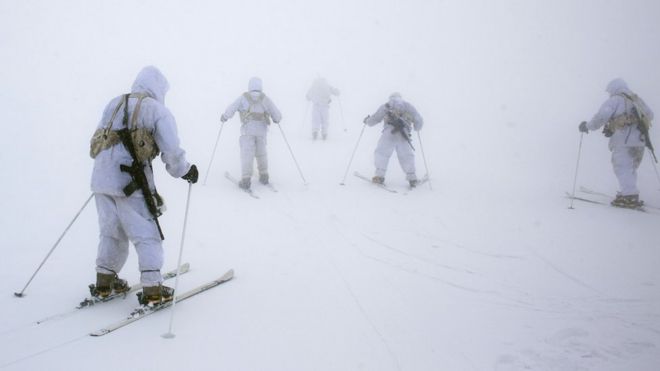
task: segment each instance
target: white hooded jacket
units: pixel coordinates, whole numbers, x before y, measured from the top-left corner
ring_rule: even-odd
[[[628,87],[624,80],[620,79],[614,79],[607,85],[606,90],[610,95],[609,99],[603,103],[599,110],[587,124],[588,130],[597,130],[606,124],[611,120],[624,114],[628,114],[632,115],[633,103],[623,95],[633,96],[634,94]],[[636,125],[627,125],[625,127],[615,130],[609,141],[609,149],[620,146],[627,147],[637,147],[644,146],[645,143],[639,130]],[[642,111],[650,120],[653,119],[653,113],[641,98],[638,98]]]
[[[327,81],[323,77],[315,80],[306,95],[306,99],[312,102],[317,105],[328,105],[331,101],[331,96],[337,96],[340,94],[339,90],[329,85]]]
[[[411,123],[415,131],[421,130],[423,126],[423,119],[414,106],[402,99],[400,94],[394,92],[390,97],[388,103],[381,105],[375,113],[367,118],[365,123],[370,126],[373,126],[385,119],[385,123],[383,131],[391,131],[394,127],[388,123],[387,116],[386,116],[389,111],[393,111],[402,118],[410,125]]]
[[[174,117],[164,105],[164,99],[169,87],[167,80],[158,69],[149,65],[140,71],[132,87],[131,93],[142,93],[148,96],[142,102],[136,122],[137,128],[145,128],[152,134],[161,154],[161,160],[166,164],[166,169],[171,176],[178,178],[186,174],[190,168],[190,164],[186,161],[185,153],[180,147],[176,124]],[[95,159],[91,182],[92,192],[124,197],[123,188],[132,181],[129,174],[120,170],[120,165],[130,165],[133,160],[128,151],[120,143],[98,153]],[[111,119],[117,105],[125,98],[121,95],[111,100],[105,109],[97,129],[106,127]],[[117,113],[111,125],[112,130],[121,130],[123,126],[124,107],[122,107]],[[144,171],[152,192],[155,188],[151,163],[145,163]],[[137,98],[129,98],[128,113],[131,118],[138,100]]]
[[[251,105],[250,101],[243,95],[242,95],[225,110],[223,117],[226,120],[230,118],[238,111],[243,113],[251,110],[256,113],[265,113],[272,118],[275,123],[279,123],[282,118],[281,113],[270,99],[262,91],[262,81],[259,77],[254,77],[249,80],[247,94],[249,94],[254,101],[259,101],[262,103]],[[248,119],[247,122],[243,122],[241,128],[241,135],[266,136],[268,129],[268,122],[263,120],[254,120]]]

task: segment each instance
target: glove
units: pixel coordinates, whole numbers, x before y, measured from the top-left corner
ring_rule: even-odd
[[[192,184],[197,183],[199,174],[196,165],[193,164],[190,168],[190,170],[183,176],[181,178],[187,181]]]
[[[225,114],[221,115],[220,121],[223,123],[227,121],[227,118],[223,115]]]
[[[370,115],[368,115],[363,119],[363,123],[366,124],[368,119],[370,118]]]
[[[583,133],[588,133],[587,123],[588,122],[584,121],[580,123],[579,127],[579,131]]]

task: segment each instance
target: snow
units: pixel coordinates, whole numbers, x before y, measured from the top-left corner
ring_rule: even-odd
[[[0,370],[176,370],[657,370],[660,366],[660,250],[657,243],[658,215],[576,202],[572,211],[564,194],[572,188],[579,144],[578,123],[591,117],[605,97],[604,87],[613,77],[622,77],[656,112],[660,111],[660,50],[660,4],[650,1],[396,1],[392,0],[244,2],[180,1],[33,1],[0,1],[0,117],[4,130],[0,143],[3,174],[0,225],[3,234],[0,307]],[[107,101],[128,89],[139,69],[148,64],[159,66],[172,84],[166,102],[177,119],[183,147],[203,174],[193,187],[183,255],[192,270],[179,280],[179,290],[187,290],[234,268],[234,280],[175,306],[172,340],[159,337],[168,330],[171,313],[168,309],[101,338],[86,334],[122,317],[138,304],[132,296],[36,326],[34,320],[72,309],[86,294],[93,279],[98,229],[93,202],[85,208],[19,300],[12,293],[20,291],[89,195],[89,139]],[[221,175],[226,171],[238,175],[238,119],[225,123],[207,181],[203,184],[219,129],[219,115],[245,88],[253,75],[262,77],[265,91],[283,112],[282,131],[272,126],[269,136],[270,175],[278,193],[254,184],[259,200],[249,198]],[[396,159],[392,157],[386,182],[400,193],[387,193],[351,175],[354,169],[370,176],[379,127],[362,129],[362,118],[373,111],[397,90],[421,112],[426,124],[420,135],[432,182],[409,193]],[[167,271],[175,266],[179,253],[188,185],[168,176],[159,160],[155,162],[157,183],[169,206],[162,219]],[[618,188],[610,167],[606,140],[597,132],[584,136],[577,183],[612,195]],[[330,139],[311,142],[305,90],[319,74],[343,92],[331,107]],[[640,169],[639,187],[646,202],[660,207],[659,184],[648,153]],[[134,250],[121,275],[133,283],[139,278]],[[418,175],[426,174],[419,138],[415,136]],[[286,145],[284,133],[309,185],[305,186]],[[354,150],[355,156],[344,185],[340,185]]]

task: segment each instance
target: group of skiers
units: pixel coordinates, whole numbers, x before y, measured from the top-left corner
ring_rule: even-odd
[[[220,118],[221,123],[226,123],[238,110],[241,122],[240,152],[242,174],[238,187],[250,190],[255,158],[259,175],[259,183],[269,184],[268,159],[266,147],[268,128],[272,120],[276,125],[281,121],[282,115],[270,98],[263,91],[263,84],[260,78],[254,77],[249,80],[248,91],[244,93],[227,108]],[[402,168],[411,187],[416,186],[417,182],[413,150],[411,142],[411,130],[422,130],[423,119],[412,105],[402,99],[400,93],[393,93],[388,102],[380,107],[373,116],[367,116],[364,121],[365,125],[373,126],[384,120],[385,127],[375,152],[375,162],[376,170],[372,182],[382,184],[390,157],[395,149]],[[307,100],[312,101],[312,137],[315,141],[320,133],[323,140],[327,139],[329,122],[329,106],[332,96],[339,96],[339,90],[333,87],[323,78],[318,78],[313,83],[306,95]]]
[[[163,264],[162,231],[157,220],[165,207],[153,181],[152,160],[160,154],[169,174],[193,184],[197,182],[199,175],[197,166],[188,162],[180,145],[174,117],[164,105],[164,99],[169,87],[167,79],[156,67],[148,66],[140,71],[132,86],[131,92],[114,98],[107,105],[91,140],[90,155],[94,160],[91,187],[95,197],[100,228],[100,234],[96,264],[96,284],[91,286],[92,295],[100,298],[130,290],[126,281],[117,276],[127,260],[129,242],[133,243],[137,252],[142,292],[138,295],[140,303],[146,305],[156,305],[173,300],[174,290],[164,285],[161,271]],[[249,80],[248,90],[231,103],[219,119],[223,124],[239,112],[241,123],[240,145],[242,170],[239,188],[250,189],[255,158],[261,184],[269,184],[268,161],[266,145],[268,128],[272,121],[278,125],[283,116],[270,98],[264,92],[261,78],[254,77]],[[417,184],[410,134],[412,129],[420,130],[424,122],[412,105],[404,101],[397,92],[373,114],[365,118],[364,125],[373,126],[384,120],[385,126],[375,154],[376,173],[373,179],[374,183],[383,183],[389,158],[395,150],[412,188]],[[313,106],[312,119],[312,137],[326,139],[328,134],[329,108],[332,95],[339,95],[338,90],[319,77],[313,84],[306,96]]]
[[[180,146],[175,120],[164,104],[164,98],[169,86],[166,78],[156,67],[148,66],[140,71],[129,93],[114,98],[107,105],[92,138],[90,155],[94,160],[91,187],[95,197],[100,228],[100,237],[96,262],[97,281],[92,287],[92,295],[102,298],[114,293],[126,292],[131,288],[118,275],[127,260],[129,240],[136,248],[143,289],[139,296],[140,304],[156,305],[173,300],[173,289],[163,285],[161,270],[163,265],[162,232],[157,218],[162,214],[163,204],[154,184],[151,162],[159,153],[169,174],[193,184],[197,182],[199,174],[196,166],[188,162]],[[636,184],[636,170],[642,158],[645,145],[649,145],[647,125],[654,115],[643,101],[629,90],[623,80],[617,79],[608,84],[609,98],[590,122],[583,122],[578,126],[581,132],[596,130],[604,125],[609,136],[613,167],[621,188],[619,195],[611,204],[622,207],[633,207],[641,205]],[[241,119],[240,142],[242,172],[238,187],[250,189],[255,158],[261,184],[268,184],[267,134],[271,119],[277,125],[282,119],[282,115],[270,98],[264,94],[262,80],[254,76],[249,80],[248,90],[227,107],[220,119],[223,124],[238,111]],[[411,187],[418,185],[411,135],[412,130],[420,131],[423,126],[423,119],[414,106],[403,100],[399,93],[392,93],[385,104],[363,119],[364,125],[373,126],[384,121],[384,127],[374,155],[375,173],[372,179],[374,183],[383,184],[390,157],[396,151],[399,162]],[[306,96],[313,104],[312,121],[312,139],[326,139],[328,134],[328,115],[331,96],[339,96],[338,90],[319,77],[313,84]]]

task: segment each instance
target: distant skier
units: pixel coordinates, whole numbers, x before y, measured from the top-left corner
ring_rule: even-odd
[[[272,118],[275,123],[279,123],[282,117],[280,112],[270,99],[262,92],[262,79],[253,76],[248,82],[248,91],[244,93],[233,103],[229,106],[221,117],[223,123],[232,117],[236,111],[239,111],[241,122],[241,135],[239,139],[242,168],[242,178],[238,186],[245,189],[250,189],[254,161],[256,156],[260,184],[269,184],[267,152],[266,148],[268,127]]]
[[[105,109],[91,141],[90,155],[95,161],[90,185],[95,196],[100,228],[100,239],[96,264],[97,279],[92,294],[101,298],[130,290],[127,282],[117,277],[127,259],[129,241],[133,243],[137,252],[143,290],[140,302],[144,304],[156,304],[172,300],[174,289],[162,285],[163,279],[160,271],[163,264],[162,233],[157,219],[163,208],[162,200],[156,191],[151,161],[160,153],[167,170],[171,176],[195,183],[198,177],[197,167],[186,162],[185,153],[180,147],[175,119],[164,104],[165,95],[169,87],[167,80],[157,68],[149,65],[140,71],[132,86],[131,93],[119,96],[111,100]]]
[[[603,133],[609,140],[609,148],[613,154],[611,159],[614,172],[618,180],[620,189],[616,197],[611,203],[615,207],[634,208],[642,206],[644,202],[639,199],[639,191],[637,187],[637,170],[643,158],[645,144],[652,150],[652,146],[648,135],[648,131],[653,114],[644,101],[631,91],[623,80],[618,78],[613,80],[607,85],[606,90],[611,96],[602,105],[599,110],[589,122],[583,121],[579,126],[579,132],[587,133],[591,130],[596,130],[604,126]]]
[[[323,141],[327,139],[329,122],[329,106],[331,102],[331,96],[339,96],[339,90],[333,87],[323,78],[317,78],[313,83],[306,95],[306,100],[313,102],[312,113],[312,138],[316,140],[320,130]]]
[[[374,154],[375,158],[375,176],[371,179],[375,183],[383,184],[389,160],[394,150],[396,150],[398,159],[401,167],[405,173],[411,187],[415,187],[418,182],[415,169],[415,160],[411,137],[411,130],[420,131],[423,125],[423,120],[421,116],[411,104],[403,100],[399,93],[393,93],[389,98],[388,102],[380,106],[374,114],[366,117],[363,121],[366,125],[373,126],[384,120],[384,128],[376,149]]]

